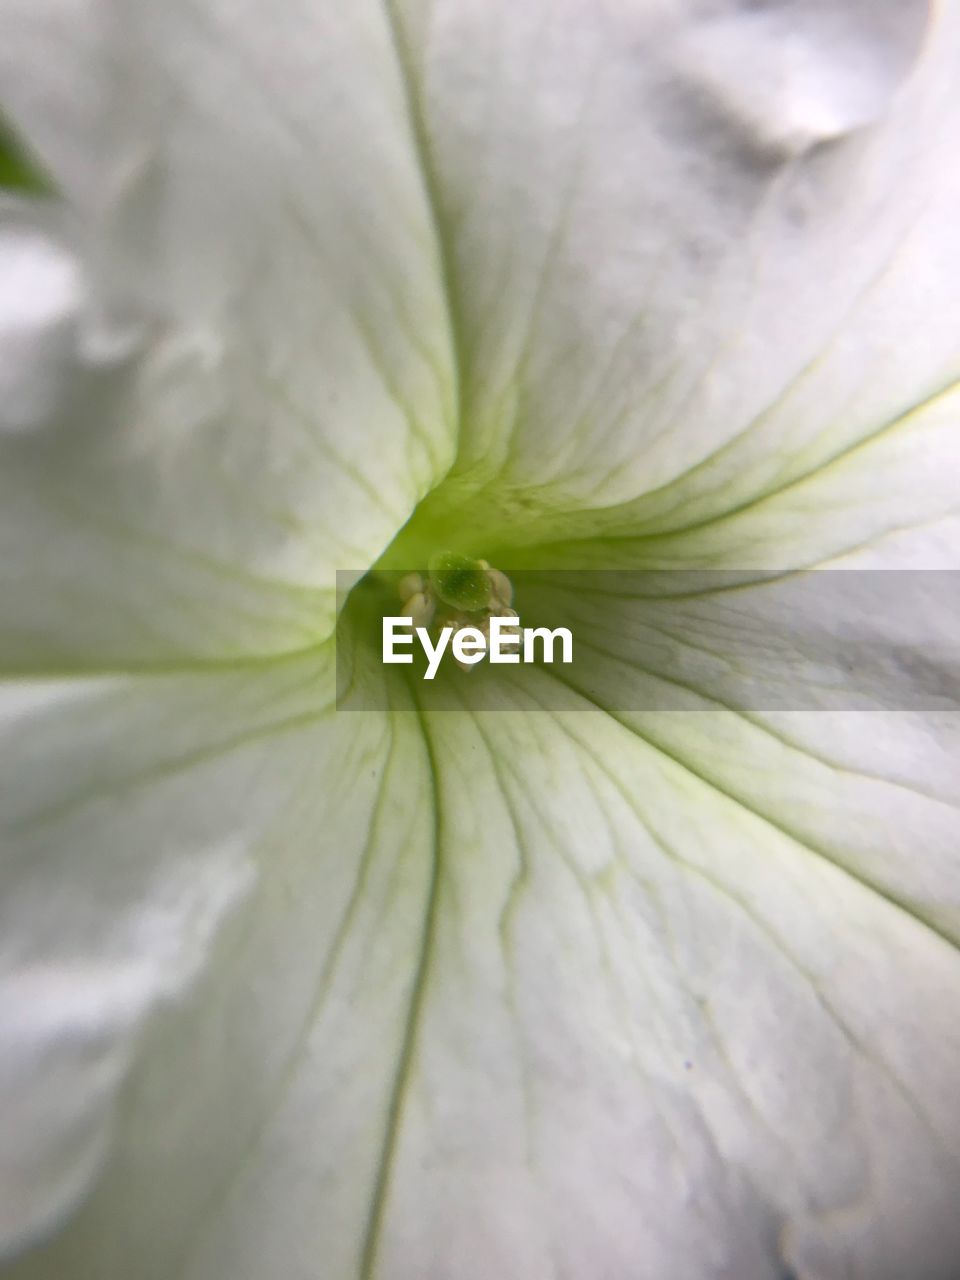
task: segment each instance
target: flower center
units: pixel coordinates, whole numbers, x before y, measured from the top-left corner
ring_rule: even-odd
[[[443,551],[431,555],[426,578],[419,572],[404,573],[397,584],[403,614],[409,617],[414,627],[433,628],[435,635],[447,628],[457,631],[474,629],[489,637],[491,617],[517,617],[512,605],[513,588],[509,578],[485,560],[471,558],[455,552]]]

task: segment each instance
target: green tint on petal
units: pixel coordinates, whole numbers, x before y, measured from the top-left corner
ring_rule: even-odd
[[[53,195],[53,186],[38,167],[26,154],[11,130],[4,123],[0,116],[0,195],[4,190],[29,195]]]
[[[956,86],[960,34],[955,7],[912,0],[884,9],[863,0],[814,5],[656,4],[630,0],[526,0],[520,17],[513,1],[400,0],[428,137],[460,343],[463,412],[457,460],[446,482],[414,517],[438,544],[503,560],[499,549],[598,537],[642,543],[711,524],[798,484],[887,429],[899,436],[907,414],[957,380],[960,310],[955,145],[960,107]],[[930,469],[937,504],[958,490],[957,451],[944,437]],[[774,527],[763,531],[769,564],[784,564]],[[848,550],[860,530],[832,539],[835,551]],[[477,533],[495,537],[498,545],[476,546]],[[709,555],[709,530],[695,552]]]

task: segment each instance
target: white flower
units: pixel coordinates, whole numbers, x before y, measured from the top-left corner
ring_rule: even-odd
[[[960,801],[952,577],[911,575],[909,606],[869,609],[853,584],[821,612],[800,609],[779,638],[816,657],[828,640],[880,661],[865,712],[834,687],[824,709],[717,702],[690,674],[701,660],[737,674],[731,625],[785,616],[787,571],[958,568],[960,293],[958,7],[863,0],[395,0],[2,0],[0,103],[63,199],[7,198],[0,219],[0,824],[0,1239],[14,1280],[835,1280],[952,1280],[960,1253]],[[675,599],[662,578],[626,574],[585,637],[599,649],[588,695],[544,672],[498,685],[504,711],[432,712],[370,660],[346,612],[343,652],[389,711],[334,708],[335,570],[416,569],[444,546],[510,566],[715,572],[740,588]],[[778,680],[782,658],[760,644],[746,674]],[[643,646],[631,627],[646,582]]]

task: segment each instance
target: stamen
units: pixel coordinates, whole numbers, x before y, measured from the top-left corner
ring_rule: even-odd
[[[403,613],[410,618],[412,627],[431,628],[436,637],[447,627],[452,627],[455,633],[465,628],[474,628],[489,638],[491,617],[518,617],[513,607],[513,586],[506,574],[490,565],[486,560],[475,559],[453,552],[438,552],[430,558],[427,576],[417,572],[404,573],[397,585]],[[469,671],[474,664],[463,663],[453,657],[462,670]],[[520,645],[518,637],[504,640],[506,646]]]

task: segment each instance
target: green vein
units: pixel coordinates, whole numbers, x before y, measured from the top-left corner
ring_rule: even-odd
[[[446,309],[451,341],[454,413],[456,432],[455,456],[458,452],[464,413],[464,371],[466,367],[466,347],[457,300],[456,275],[453,251],[444,227],[441,197],[424,110],[416,87],[412,54],[393,0],[384,0],[384,12],[393,45],[403,91],[405,95],[412,137],[416,150],[437,256],[442,294]]]
[[[327,995],[368,876],[376,839],[382,820],[384,801],[396,755],[396,721],[391,719],[388,751],[370,817],[362,851],[347,903],[322,963],[310,1002],[282,1073],[269,1102],[254,1126],[236,1162],[220,1186],[209,1198],[196,1227],[184,1246],[173,1274],[186,1274],[189,1263],[196,1256],[210,1220],[225,1204],[265,1138],[268,1128],[286,1100],[295,1075],[303,1060],[318,1014]],[[316,801],[315,789],[311,790],[311,810]]]
[[[827,863],[907,917],[915,924],[928,931],[948,947],[954,956],[958,951],[957,941],[941,927],[916,911],[909,902],[837,858],[837,856],[767,813],[755,808],[744,799],[705,772],[697,768],[682,756],[668,748],[569,679],[553,671],[554,678],[569,691],[582,697],[591,706],[619,725],[631,735],[733,804],[749,813],[796,845]]]
[[[434,815],[432,861],[421,940],[410,998],[407,1020],[394,1077],[394,1084],[387,1111],[385,1133],[375,1177],[360,1261],[359,1280],[372,1280],[376,1274],[383,1223],[407,1092],[417,1047],[423,1007],[436,939],[436,928],[442,876],[442,852],[444,819],[436,754],[423,709],[418,702],[416,709],[431,778]]]

